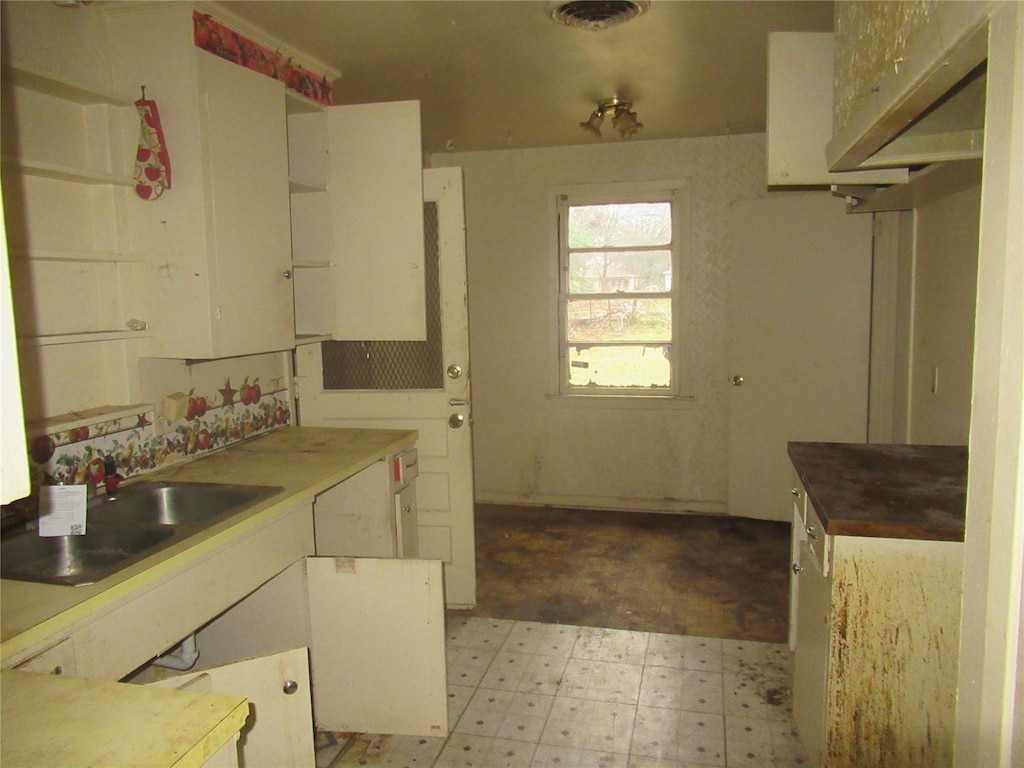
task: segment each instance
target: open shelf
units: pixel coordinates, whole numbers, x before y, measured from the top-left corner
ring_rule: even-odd
[[[290,176],[289,181],[289,191],[294,194],[301,194],[323,192],[327,191],[326,185],[317,181],[301,180]]]
[[[93,263],[144,263],[145,259],[142,255],[129,253],[95,251],[83,251],[52,249],[13,248],[8,252],[13,259],[32,259],[38,261],[72,262]]]
[[[108,104],[114,106],[133,106],[133,100],[112,92],[77,83],[22,66],[3,66],[2,76],[13,85],[53,96],[82,105],[99,104]]]
[[[32,336],[18,336],[18,344],[24,346],[53,346],[69,344],[96,343],[129,339],[145,338],[150,335],[147,331],[126,330],[105,330],[74,333],[51,334]]]
[[[79,411],[74,411],[32,421],[26,424],[26,430],[29,436],[58,433],[63,431],[122,418],[136,417],[141,413],[155,410],[153,404],[145,403],[123,405],[106,405]]]
[[[3,156],[2,163],[26,175],[85,184],[121,186],[130,187],[134,185],[134,177],[73,167],[64,165],[10,156]]]

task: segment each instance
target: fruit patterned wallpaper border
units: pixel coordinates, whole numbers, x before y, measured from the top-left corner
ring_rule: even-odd
[[[287,388],[263,392],[257,379],[250,382],[248,376],[236,390],[227,379],[216,400],[194,392],[189,392],[187,408],[183,417],[171,422],[162,434],[156,434],[153,410],[145,410],[130,416],[95,421],[73,428],[31,437],[28,448],[34,487],[42,482],[46,472],[58,483],[75,484],[86,483],[103,484],[105,477],[103,458],[113,455],[121,478],[126,479],[222,448],[279,428],[291,422],[291,399]]]
[[[333,85],[325,76],[318,76],[293,62],[291,57],[286,58],[279,52],[270,50],[241,35],[213,19],[210,15],[193,11],[195,46],[247,68],[283,82],[286,87],[326,106],[333,104]]]

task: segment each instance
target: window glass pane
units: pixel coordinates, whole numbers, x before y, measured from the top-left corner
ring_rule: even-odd
[[[652,250],[648,251],[576,251],[569,254],[569,293],[636,292],[658,292],[671,290],[671,276],[672,256],[670,250]]]
[[[655,203],[621,203],[601,205],[570,206],[568,220],[568,244],[570,248],[596,248],[650,245],[666,245],[672,242],[671,206],[669,202]]]
[[[569,387],[613,387],[668,388],[671,384],[671,344],[604,346],[570,345],[567,358]]]
[[[670,298],[646,299],[610,297],[606,299],[572,299],[567,302],[567,342],[636,342],[667,343],[672,341],[672,302]]]

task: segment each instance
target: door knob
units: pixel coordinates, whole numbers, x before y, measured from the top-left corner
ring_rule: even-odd
[[[460,428],[464,424],[465,418],[462,414],[458,413],[453,413],[449,416],[448,423],[451,428]]]
[[[734,386],[741,386],[744,382],[744,378],[740,375],[735,375],[730,379],[730,383]]]
[[[463,375],[463,371],[462,367],[457,364],[453,364],[449,365],[447,369],[447,375],[450,379],[455,380],[459,379]]]

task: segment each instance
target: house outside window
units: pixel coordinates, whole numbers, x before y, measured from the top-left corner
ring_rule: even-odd
[[[631,184],[578,187],[557,192],[559,271],[559,392],[566,395],[674,397],[682,394],[686,318],[689,227],[689,185],[685,180],[641,185]]]

